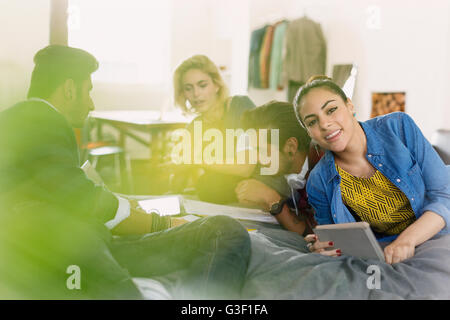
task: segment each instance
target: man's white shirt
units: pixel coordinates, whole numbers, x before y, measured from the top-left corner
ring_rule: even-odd
[[[126,199],[119,196],[115,195],[119,202],[119,206],[113,219],[105,223],[105,226],[110,229],[112,229],[116,226],[121,222],[130,216],[130,202]]]

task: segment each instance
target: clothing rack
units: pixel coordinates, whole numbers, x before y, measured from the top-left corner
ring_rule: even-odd
[[[303,72],[299,71],[293,72],[283,67],[286,61],[297,69],[300,64],[300,59],[309,59],[306,63],[310,63],[311,57],[299,58],[293,58],[286,60],[287,47],[296,47],[292,52],[297,51],[303,57],[307,55],[304,49],[299,52],[298,47],[292,43],[299,41],[291,31],[291,44],[287,43],[289,31],[291,23],[295,24],[294,28],[298,28],[298,21],[305,19],[300,23],[303,25],[313,25],[315,32],[304,35],[312,38],[316,37],[316,34],[320,34],[318,41],[321,43],[325,42],[321,32],[319,24],[309,18],[309,9],[304,6],[300,8],[302,15],[294,17],[283,14],[279,12],[272,13],[264,17],[265,22],[252,31],[251,38],[249,59],[248,88],[281,90],[290,85],[291,80],[295,80],[291,91],[296,91],[294,87],[299,83],[306,81]],[[321,66],[314,66],[308,71],[324,74],[325,61]],[[322,52],[318,52],[322,56],[326,55]],[[292,94],[288,94],[289,102]],[[323,44],[323,51],[327,50]],[[298,9],[294,12],[299,13]]]

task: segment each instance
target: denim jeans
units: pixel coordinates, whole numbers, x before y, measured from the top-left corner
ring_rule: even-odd
[[[214,216],[201,219],[167,230],[137,237],[131,236],[114,238],[110,245],[111,252],[121,266],[127,268],[132,277],[150,277],[154,278],[159,276],[176,275],[178,282],[183,284],[171,293],[175,299],[235,299],[239,298],[246,274],[250,255],[250,239],[247,231],[240,223],[233,219],[225,216]]]

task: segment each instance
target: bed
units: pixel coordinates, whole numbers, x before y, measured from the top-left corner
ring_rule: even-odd
[[[438,235],[416,248],[415,256],[401,263],[391,265],[375,260],[363,260],[347,256],[329,257],[307,252],[303,238],[278,226],[267,223],[240,221],[245,227],[257,230],[249,232],[252,251],[246,278],[242,291],[242,299],[253,299],[257,300],[272,299],[395,299],[450,299],[450,235],[440,236]],[[150,279],[133,278],[146,299],[173,299],[180,282],[176,275],[167,276]]]

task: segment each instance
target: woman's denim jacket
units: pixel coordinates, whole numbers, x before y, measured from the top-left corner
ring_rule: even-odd
[[[417,219],[426,211],[432,211],[441,216],[445,221],[446,225],[438,234],[445,234],[450,233],[450,166],[446,166],[432,146],[425,138],[413,120],[406,114],[402,112],[396,112],[360,123],[365,133],[367,140],[367,150],[366,159],[407,196]],[[355,222],[355,219],[342,201],[340,186],[341,178],[336,170],[333,153],[328,151],[311,172],[307,184],[308,199],[315,212],[315,217],[318,224],[331,224]],[[382,237],[378,234],[379,241],[391,241],[397,236]]]

